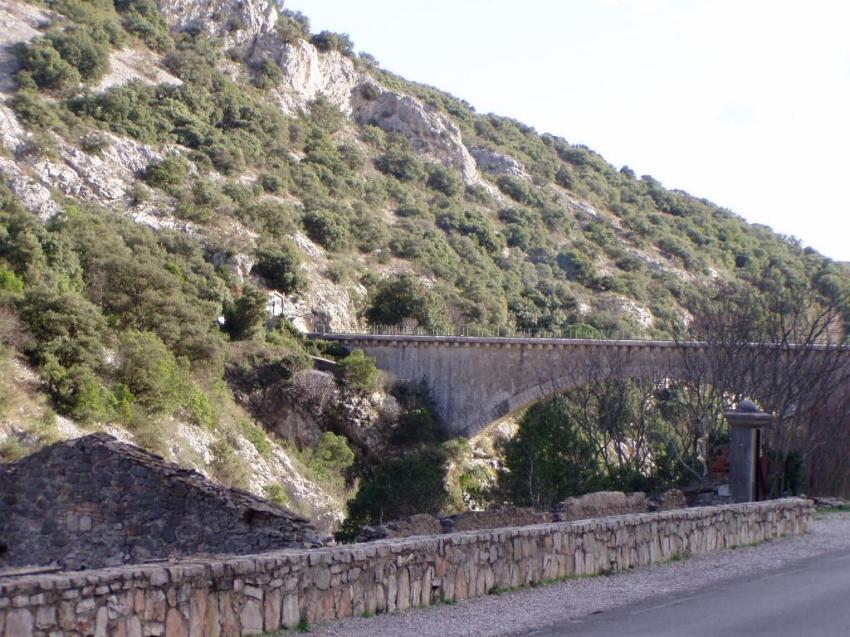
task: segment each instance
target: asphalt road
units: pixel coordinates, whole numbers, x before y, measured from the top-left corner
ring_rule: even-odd
[[[777,637],[850,637],[850,550],[821,555],[754,576],[719,582],[694,591],[650,598],[628,606],[579,618],[522,634],[527,637],[666,637],[764,636]]]

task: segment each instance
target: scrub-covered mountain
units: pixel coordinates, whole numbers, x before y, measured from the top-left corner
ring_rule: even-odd
[[[518,331],[588,335],[610,333],[665,337],[690,320],[691,300],[719,281],[745,286],[764,275],[804,282],[834,300],[847,289],[847,269],[796,243],[702,200],[609,164],[593,151],[496,115],[481,115],[460,99],[387,73],[343,34],[310,32],[308,19],[265,0],[11,0],[0,5],[0,337],[6,349],[0,420],[4,454],[12,458],[57,436],[79,435],[80,427],[109,429],[227,481],[338,517],[343,472],[361,470],[408,418],[426,407],[376,390],[367,365],[350,359],[337,379],[314,369],[311,355],[344,355],[307,344],[298,332],[396,325],[442,330],[466,328],[494,334]]]

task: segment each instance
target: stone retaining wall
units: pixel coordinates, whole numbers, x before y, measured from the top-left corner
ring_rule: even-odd
[[[235,558],[184,560],[179,562],[47,575],[0,578],[0,633],[3,637],[142,636],[151,635],[216,637],[257,634],[301,622],[322,622],[353,615],[384,612],[483,595],[498,587],[507,588],[570,576],[616,571],[724,548],[750,544],[785,535],[803,533],[809,529],[813,507],[809,500],[788,499],[768,502],[628,515],[601,519],[410,538],[308,550],[289,550]]]

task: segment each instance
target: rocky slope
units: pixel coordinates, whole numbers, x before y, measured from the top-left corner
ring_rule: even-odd
[[[311,35],[305,21],[268,0],[162,0],[131,3],[8,0],[0,8],[0,180],[16,200],[51,229],[85,205],[154,230],[166,245],[188,240],[212,271],[209,288],[192,291],[212,304],[204,318],[210,327],[249,286],[278,295],[279,313],[298,330],[358,330],[385,322],[447,330],[469,325],[484,332],[516,331],[597,334],[608,331],[662,337],[689,320],[688,297],[718,281],[742,281],[775,263],[837,297],[848,277],[827,259],[763,228],[750,226],[730,212],[608,164],[592,151],[495,115],[480,115],[464,101],[384,72],[370,58],[353,54],[347,38],[334,34]],[[300,455],[330,429],[343,434],[364,456],[379,455],[398,410],[386,393],[366,396],[343,389],[328,373],[305,369],[272,384],[230,387],[228,435],[176,417],[168,421],[167,455],[210,474],[222,439],[248,469],[245,485],[261,495],[269,485],[284,484],[291,503],[329,527],[341,518],[342,493],[331,494],[311,476]],[[44,372],[20,366],[28,347],[14,345],[14,394],[29,407],[5,409],[0,436],[31,446],[84,431],[66,417],[39,427],[57,397]],[[21,48],[81,30],[87,46],[108,46],[108,65],[98,76],[57,87],[37,85],[38,67],[22,69]],[[0,235],[0,265],[24,280],[24,306],[37,275],[12,261]],[[69,285],[98,306],[98,276]],[[258,424],[277,437],[260,446],[241,421]],[[108,419],[91,425],[128,439],[136,434]],[[58,67],[72,57],[58,42],[47,59]],[[487,473],[488,459],[477,445],[471,462]],[[287,276],[282,284],[268,265],[270,251]],[[104,387],[111,386],[114,365],[97,372]],[[194,379],[204,378],[208,364],[191,360]],[[118,341],[123,337],[121,316],[109,315]],[[400,286],[413,289],[403,301],[392,298]],[[285,267],[275,249],[292,252]],[[181,269],[169,262],[169,276]]]

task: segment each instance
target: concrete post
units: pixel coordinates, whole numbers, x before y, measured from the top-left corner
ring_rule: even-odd
[[[760,411],[751,400],[742,400],[736,410],[728,412],[724,414],[730,426],[730,472],[729,483],[732,502],[737,503],[755,501],[757,496],[756,489],[756,475],[759,449],[757,443],[759,429],[772,424],[773,415]]]

